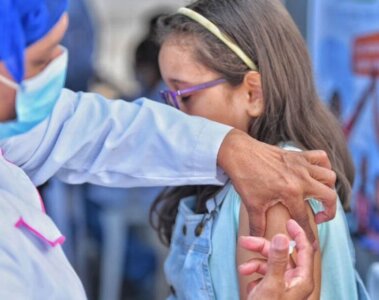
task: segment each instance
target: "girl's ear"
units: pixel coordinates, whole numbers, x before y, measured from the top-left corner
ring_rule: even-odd
[[[254,71],[249,71],[244,77],[243,84],[248,95],[248,99],[247,112],[251,117],[257,117],[261,116],[264,110],[264,102],[262,89],[261,82],[261,77],[259,73]]]

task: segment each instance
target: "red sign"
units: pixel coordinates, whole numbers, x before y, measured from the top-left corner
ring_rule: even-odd
[[[354,73],[359,75],[372,76],[372,77],[379,76],[379,33],[358,37],[354,42],[353,53],[353,67]]]

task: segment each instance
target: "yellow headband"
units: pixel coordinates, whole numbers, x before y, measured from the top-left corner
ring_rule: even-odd
[[[186,16],[195,21],[207,29],[213,34],[217,37],[235,53],[250,69],[254,71],[258,71],[258,69],[254,62],[245,54],[241,48],[228,38],[225,34],[221,32],[217,26],[203,16],[196,12],[188,8],[183,7],[178,9],[178,13]]]

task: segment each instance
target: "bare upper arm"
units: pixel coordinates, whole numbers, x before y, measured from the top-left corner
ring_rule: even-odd
[[[264,237],[270,241],[274,235],[278,233],[282,233],[288,235],[286,228],[286,224],[290,217],[288,210],[284,205],[278,203],[278,204],[270,208],[267,213],[267,222],[266,231]],[[321,258],[320,253],[318,250],[315,257],[314,278],[314,283],[315,289],[310,299],[319,299],[320,295],[321,279]],[[239,236],[244,235],[249,235],[248,213],[245,206],[241,202],[239,229]],[[239,276],[240,294],[241,299],[247,299],[247,294],[246,292],[248,283],[261,277],[259,274],[254,274],[250,276]],[[262,258],[259,254],[248,251],[241,248],[237,244],[237,266],[253,258]],[[311,207],[308,206],[307,212],[313,231],[318,240],[317,227],[313,218],[314,216]]]

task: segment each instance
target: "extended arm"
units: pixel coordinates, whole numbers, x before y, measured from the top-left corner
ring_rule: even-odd
[[[329,160],[323,151],[293,153],[260,142],[235,129],[197,117],[188,116],[167,106],[147,100],[142,99],[133,103],[122,101],[110,101],[96,94],[76,93],[64,90],[50,117],[28,132],[0,142],[0,146],[6,158],[22,168],[37,186],[55,175],[69,183],[77,183],[90,182],[95,184],[118,187],[188,185],[201,184],[224,184],[225,175],[218,165],[229,175],[247,207],[250,217],[256,212],[256,218],[250,220],[251,233],[260,236],[265,232],[265,212],[273,203],[280,201],[287,207],[291,215],[306,231],[310,239],[314,240],[308,219],[302,214],[305,208],[304,198],[311,196],[322,200],[326,210],[315,217],[318,222],[329,220],[335,216],[336,194],[333,189],[336,174],[330,170]]]
[[[131,103],[123,101],[112,101],[95,94],[72,92],[65,89],[50,117],[27,133],[1,142],[0,146],[6,158],[22,168],[31,178],[36,185],[41,184],[54,175],[69,183],[91,182],[96,184],[121,187],[197,184],[220,184],[224,182],[216,163],[217,155],[221,143],[231,128],[202,119],[188,116],[167,106],[144,99]]]

